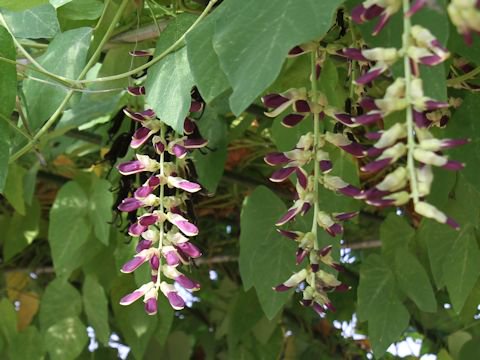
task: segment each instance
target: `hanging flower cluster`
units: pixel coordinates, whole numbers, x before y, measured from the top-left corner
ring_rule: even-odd
[[[396,206],[403,205],[413,200],[414,209],[417,214],[433,219],[457,229],[460,225],[432,205],[423,200],[430,192],[433,179],[432,165],[455,171],[462,169],[465,164],[449,159],[442,150],[468,143],[467,139],[437,139],[428,129],[433,123],[434,113],[448,108],[449,104],[425,96],[419,65],[434,66],[446,60],[449,54],[429,30],[419,25],[411,26],[410,17],[425,5],[427,1],[417,0],[409,7],[404,5],[404,29],[402,49],[381,48],[369,49],[343,49],[339,54],[353,60],[369,64],[375,62],[367,73],[356,79],[357,83],[363,85],[370,83],[400,59],[404,60],[404,77],[398,77],[386,90],[383,98],[376,99],[365,97],[359,101],[365,113],[350,118],[352,127],[363,125],[379,125],[391,112],[406,111],[406,122],[386,125],[386,130],[367,132],[366,137],[375,143],[364,152],[371,160],[361,167],[362,171],[369,173],[378,173],[382,171],[382,180],[360,194],[358,198],[364,198],[367,203],[376,206]],[[391,15],[400,9],[403,1],[366,0],[352,11],[352,19],[359,24],[378,15],[382,17],[374,33],[378,33]],[[453,1],[451,5],[455,7],[458,2]]]
[[[148,173],[150,177],[129,197],[124,199],[117,208],[122,212],[137,212],[137,217],[128,230],[129,235],[138,239],[135,256],[121,267],[123,273],[131,273],[147,262],[151,270],[151,280],[120,300],[120,304],[127,306],[143,296],[146,311],[150,316],[157,313],[157,300],[159,292],[164,294],[174,309],[179,310],[185,306],[185,302],[170,279],[188,291],[198,291],[201,285],[178,270],[183,264],[188,264],[190,260],[202,256],[200,251],[188,238],[198,234],[198,228],[186,218],[185,204],[188,199],[188,194],[201,190],[200,185],[186,179],[186,156],[190,150],[206,146],[207,141],[201,138],[194,120],[190,118],[185,119],[184,128],[184,136],[175,136],[172,131],[167,135],[167,127],[156,115],[151,108],[138,112],[128,109],[124,109],[125,114],[139,125],[132,138],[130,147],[134,149],[143,148],[145,152],[155,156],[144,154],[137,154],[135,160],[119,164],[118,169],[122,175]],[[145,87],[128,87],[128,92],[134,96],[145,95]],[[200,111],[204,104],[192,99],[191,112]],[[132,56],[143,56],[137,52]],[[151,146],[147,145],[151,138]]]
[[[265,115],[275,117],[284,112],[290,111],[282,120],[283,126],[292,127],[311,115],[314,122],[314,131],[302,135],[292,151],[271,153],[266,155],[265,162],[272,166],[281,166],[269,177],[272,182],[283,182],[292,175],[296,175],[296,195],[293,204],[275,225],[279,227],[293,221],[298,215],[303,216],[313,208],[314,215],[311,232],[305,232],[278,229],[279,233],[294,241],[298,244],[295,263],[299,264],[308,258],[308,265],[281,284],[275,287],[275,291],[286,291],[302,284],[303,298],[301,304],[312,307],[319,314],[324,313],[326,309],[335,310],[328,297],[329,291],[347,291],[348,287],[338,281],[335,275],[320,268],[321,263],[338,271],[343,269],[331,256],[332,246],[327,246],[320,250],[317,240],[317,229],[320,227],[333,237],[343,232],[342,222],[355,216],[357,212],[343,213],[328,213],[320,210],[318,203],[318,188],[320,184],[328,189],[354,198],[362,193],[359,189],[343,181],[340,177],[330,175],[333,165],[324,146],[328,142],[360,157],[364,156],[363,147],[341,134],[326,133],[321,135],[319,131],[320,121],[327,115],[333,118],[340,117],[344,121],[350,122],[350,120],[342,117],[342,113],[329,105],[325,95],[316,90],[316,80],[320,73],[318,67],[323,57],[318,55],[318,46],[307,45],[297,46],[289,53],[298,56],[310,51],[312,58],[312,88],[309,92],[305,88],[297,89],[290,89],[282,93],[265,95],[262,99],[265,106],[272,110]],[[313,164],[313,171],[306,170]]]
[[[458,31],[464,38],[465,42],[470,46],[473,42],[473,33],[480,34],[480,0],[452,0],[447,8],[452,23],[456,26]]]

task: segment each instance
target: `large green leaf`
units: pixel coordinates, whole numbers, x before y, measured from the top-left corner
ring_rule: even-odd
[[[4,339],[6,343],[9,343],[17,333],[17,317],[16,312],[14,306],[7,298],[3,298],[0,302],[0,316],[2,320],[0,323],[0,336]]]
[[[14,213],[9,223],[8,229],[6,229],[6,236],[4,240],[3,252],[4,258],[6,261],[10,259],[21,251],[33,241],[37,236],[39,232],[40,212],[40,203],[35,199],[30,207],[27,207],[25,217],[17,213]]]
[[[26,212],[24,196],[24,187],[23,182],[26,171],[24,168],[15,163],[13,163],[8,166],[8,176],[7,176],[4,188],[4,193],[5,197],[19,215],[26,215]]]
[[[108,245],[110,229],[111,225],[107,222],[111,221],[112,217],[111,209],[113,204],[113,196],[111,190],[111,185],[109,181],[102,179],[100,179],[94,176],[92,181],[90,197],[89,198],[89,213],[88,213],[90,221],[93,224],[94,232],[98,240],[104,244]]]
[[[16,88],[17,84],[16,73],[16,68],[14,64],[10,64],[2,61],[0,64],[0,147],[0,193],[2,193],[4,188],[7,175],[9,155],[10,155],[10,127],[4,122],[10,119],[10,116],[15,106]],[[16,55],[15,47],[11,36],[5,28],[0,25],[0,42],[2,45],[0,48],[0,56],[15,61]]]
[[[89,325],[93,327],[95,331],[95,335],[103,345],[107,345],[110,335],[110,330],[108,320],[108,302],[103,287],[98,283],[97,279],[91,276],[86,276],[83,286],[83,302]]]
[[[78,28],[57,35],[50,44],[45,54],[38,58],[38,62],[45,68],[51,72],[72,79],[77,78],[86,63],[86,57],[91,37],[91,28]],[[30,126],[34,129],[39,128],[54,112],[60,104],[66,94],[67,89],[31,80],[25,80],[24,85],[24,89],[30,116]],[[51,79],[35,72],[29,72],[29,75],[51,82]]]
[[[358,290],[358,316],[361,321],[368,321],[368,328],[369,336],[375,355],[380,358],[383,355],[390,344],[398,339],[408,325],[409,319],[409,313],[398,298],[394,275],[390,268],[380,256],[375,254],[369,256],[362,266],[360,272],[360,282]]]
[[[16,0],[0,0],[0,8],[3,8],[14,11],[20,11],[40,5],[49,3],[48,2],[48,0],[24,0],[20,1]]]
[[[70,317],[62,320],[49,327],[45,334],[45,344],[51,359],[54,360],[64,360],[77,359],[83,349],[88,344],[88,339],[85,325],[76,317]]]
[[[289,50],[299,44],[319,38],[326,33],[330,26],[334,12],[343,1],[337,0],[324,1],[308,0],[249,0],[243,1],[227,0],[222,3],[228,16],[223,17],[217,21],[213,42],[214,48],[219,57],[221,65],[234,91],[230,99],[231,110],[238,115],[244,110],[273,82],[280,72],[284,60]]]
[[[416,257],[405,249],[398,249],[395,254],[395,261],[394,266],[396,278],[400,289],[418,306],[420,310],[428,312],[436,312],[437,308],[437,304],[430,280],[424,268]]]
[[[76,316],[81,313],[82,305],[81,297],[78,291],[66,281],[62,279],[56,279],[48,284],[40,302],[39,320],[42,331],[44,331],[52,325],[65,318],[72,316]]]
[[[480,192],[480,178],[477,166],[480,155],[480,124],[478,120],[478,115],[480,112],[480,94],[476,93],[468,93],[465,97],[459,109],[455,111],[446,129],[446,137],[459,138],[469,138],[473,141],[471,143],[459,148],[450,150],[451,157],[455,159],[466,163],[466,167],[462,172],[471,184]]]
[[[209,149],[205,154],[197,150],[194,154],[194,162],[199,181],[209,192],[214,193],[223,174],[225,162],[227,157],[227,125],[224,119],[218,116],[216,112],[207,107],[203,116],[197,123],[202,137],[208,140],[208,145]]]
[[[380,238],[382,242],[382,253],[391,260],[394,260],[396,251],[400,249],[407,249],[409,241],[413,238],[415,234],[413,228],[406,222],[404,218],[393,213],[390,213],[382,223],[380,229]]]
[[[245,201],[242,209],[241,218],[240,253],[239,262],[240,272],[245,290],[255,287],[260,303],[267,317],[272,320],[288,300],[291,292],[283,293],[274,292],[272,288],[290,277],[295,270],[295,252],[296,248],[294,243],[282,237],[276,232],[275,223],[286,210],[285,205],[276,195],[264,186],[259,186]]]
[[[9,355],[11,360],[23,360],[27,359],[32,360],[39,360],[44,359],[45,348],[44,347],[42,336],[36,327],[30,326],[24,330],[13,337],[11,345],[13,345],[9,349]]]
[[[66,18],[73,20],[94,20],[100,17],[102,13],[104,6],[103,1],[97,0],[73,0],[57,8],[58,16]]]
[[[189,111],[191,100],[190,92],[194,84],[194,80],[190,70],[186,48],[182,48],[166,57],[149,69],[146,83],[147,101],[155,111],[158,117],[167,124],[171,126],[177,132],[183,134],[183,126],[184,120]],[[159,39],[156,46],[155,55],[159,55],[182,35],[194,21],[195,17],[189,14],[183,14],[170,23],[165,32]]]
[[[48,235],[54,265],[57,275],[64,275],[68,276],[75,268],[79,260],[85,255],[78,251],[86,241],[89,234],[90,223],[86,221],[86,216],[88,209],[88,197],[77,182],[67,182],[60,190],[50,211],[50,219]]]
[[[49,4],[45,4],[40,6],[25,10],[21,12],[4,11],[4,17],[14,36],[18,38],[29,38],[33,39],[46,38],[53,38],[60,30],[55,8]]]
[[[208,103],[215,99],[219,95],[227,90],[230,86],[227,78],[221,68],[219,60],[213,46],[213,38],[215,31],[215,23],[225,12],[225,6],[220,6],[216,11],[189,33],[186,38],[187,48],[187,54],[191,71],[197,86],[204,100]]]

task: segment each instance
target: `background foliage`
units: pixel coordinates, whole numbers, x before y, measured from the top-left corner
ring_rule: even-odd
[[[452,96],[463,99],[462,107],[454,111],[447,127],[440,131],[447,137],[471,137],[470,145],[450,153],[468,164],[462,173],[436,172],[434,189],[428,200],[456,218],[463,225],[459,233],[433,221],[414,218],[409,207],[382,211],[327,192],[321,198],[323,209],[361,210],[358,219],[347,224],[342,240],[320,235],[323,246],[332,243],[347,269],[340,279],[352,287],[350,292],[332,295],[337,311],[322,318],[300,306],[290,293],[275,293],[271,289],[295,271],[294,245],[274,232],[274,225],[293,195],[291,185],[274,186],[266,180],[271,171],[262,161],[267,152],[289,150],[309,127],[308,121],[291,130],[264,116],[259,95],[308,84],[309,64],[302,57],[285,60],[288,51],[294,46],[317,38],[338,48],[350,45],[352,33],[362,37],[371,46],[399,45],[402,25],[397,15],[376,39],[370,35],[372,25],[351,26],[345,12],[360,1],[272,0],[219,1],[213,12],[184,36],[205,6],[205,1],[143,0],[0,0],[1,14],[14,36],[0,26],[0,213],[1,243],[0,273],[0,357],[11,359],[84,359],[107,359],[116,358],[119,343],[129,346],[129,359],[166,359],[361,359],[373,350],[376,357],[395,358],[385,351],[390,345],[408,337],[421,342],[421,354],[437,354],[439,359],[473,360],[480,348],[477,308],[480,302],[479,231],[480,189],[477,166],[480,155],[480,132],[477,118],[480,111],[479,78],[456,79],[461,73],[454,60],[460,56],[480,67],[480,40],[466,48],[443,10],[444,1],[437,1],[440,7],[415,16],[413,21],[425,25],[453,51],[452,61],[423,73],[427,95],[442,99]],[[126,118],[114,132],[112,124],[122,119],[120,110],[134,101],[123,91],[131,81],[128,71],[143,65],[146,60],[131,59],[129,50],[155,48],[155,56],[170,52],[149,68],[146,80],[147,99],[159,116],[179,131],[190,104],[190,89],[195,85],[208,105],[198,125],[213,151],[194,154],[199,181],[207,190],[194,201],[201,234],[196,240],[205,255],[192,269],[192,274],[202,282],[202,290],[188,308],[178,314],[162,300],[157,317],[146,316],[140,303],[121,308],[117,300],[143,282],[147,274],[123,275],[117,270],[131,255],[135,246],[125,234],[126,221],[112,211],[121,179],[112,166],[132,157],[132,152],[113,158],[106,155],[120,134],[130,133],[130,122]],[[350,92],[346,62],[332,55],[326,61],[318,84],[331,103],[341,108]],[[357,160],[331,148],[337,174],[356,186],[369,180],[359,176]],[[353,322],[356,337],[346,335],[341,322]],[[72,83],[63,79],[86,80]]]

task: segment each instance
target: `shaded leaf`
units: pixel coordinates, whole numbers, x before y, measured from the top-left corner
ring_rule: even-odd
[[[20,38],[40,39],[41,38],[53,38],[60,30],[59,24],[57,19],[57,15],[53,6],[49,4],[45,4],[40,6],[28,9],[21,12],[4,11],[3,15],[7,23],[15,37]]]
[[[225,7],[225,11],[236,16],[224,16],[218,20],[213,41],[214,48],[220,60],[221,65],[233,89],[233,93],[230,99],[231,109],[237,116],[243,111],[273,82],[280,72],[284,60],[289,50],[295,46],[315,39],[325,34],[330,27],[334,12],[342,1],[333,0],[326,2],[320,2],[313,0],[256,0],[240,1],[228,0],[223,2],[221,6]]]
[[[26,216],[26,211],[24,197],[23,179],[26,173],[25,169],[15,163],[11,163],[8,168],[8,175],[5,182],[4,193],[5,197],[19,215]]]
[[[0,317],[3,321],[0,321],[0,334],[6,343],[10,343],[13,338],[17,332],[17,318],[15,309],[13,304],[7,299],[3,298],[0,302]]]
[[[96,336],[102,344],[107,345],[110,335],[110,330],[108,320],[108,302],[103,288],[93,276],[86,276],[83,286],[83,303],[89,324],[94,328]]]
[[[0,0],[0,7],[3,8],[14,11],[20,11],[40,5],[49,3],[48,2],[48,0],[24,0],[20,1],[16,0]]]
[[[101,0],[74,0],[66,3],[59,7],[57,5],[58,16],[66,18],[73,20],[93,20],[98,19],[101,15],[103,10],[104,4]]]
[[[94,176],[92,181],[90,197],[89,198],[89,213],[88,213],[90,221],[93,225],[94,232],[98,240],[104,244],[108,245],[110,229],[111,225],[107,222],[111,221],[112,217],[111,209],[113,204],[113,195],[111,191],[111,186],[110,182],[104,179],[100,179]]]
[[[45,345],[52,360],[65,360],[76,359],[88,342],[88,339],[85,325],[76,317],[70,317],[62,320],[49,327],[45,334]]]
[[[44,358],[45,350],[42,337],[37,328],[33,326],[29,326],[28,328],[14,336],[12,340],[12,345],[9,350],[9,355],[11,360],[40,360]]]
[[[240,272],[245,290],[255,287],[262,308],[268,319],[272,319],[289,299],[291,292],[282,293],[274,292],[272,288],[290,277],[295,270],[295,244],[287,239],[282,238],[277,232],[274,224],[286,210],[285,205],[276,195],[264,186],[260,186],[249,196],[245,200],[242,210],[241,217],[240,254],[239,260]]]

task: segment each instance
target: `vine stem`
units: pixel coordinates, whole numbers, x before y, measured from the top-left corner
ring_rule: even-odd
[[[70,89],[56,110],[40,129],[26,145],[11,156],[9,162],[10,163],[14,162],[34,147],[41,137],[50,129],[60,116],[75,92],[75,89]],[[110,36],[129,2],[129,0],[123,0],[105,34],[92,56],[87,63],[77,79],[82,79],[96,62],[98,56],[100,55],[102,48]]]
[[[314,237],[314,249],[318,251],[318,247],[317,230],[318,230],[317,221],[319,211],[318,200],[319,176],[320,169],[319,168],[319,163],[317,160],[317,155],[319,140],[319,114],[316,110],[318,97],[317,90],[316,65],[317,50],[316,49],[311,52],[311,90],[312,92],[311,97],[313,104],[312,108],[313,110],[314,132],[314,145],[313,150],[314,154],[313,159],[314,157],[314,212],[311,232],[313,233]]]
[[[419,200],[419,196],[418,187],[415,169],[415,161],[413,157],[413,153],[415,148],[415,134],[413,122],[411,90],[412,73],[411,71],[410,60],[407,52],[411,41],[411,22],[410,17],[406,15],[409,10],[410,4],[410,0],[403,0],[403,31],[402,42],[404,61],[405,91],[405,99],[407,103],[406,111],[407,139],[407,146],[408,150],[407,157],[407,167],[409,172],[409,176],[411,191],[414,203],[415,205]]]
[[[480,74],[480,66],[479,66],[469,72],[455,78],[447,80],[447,85],[450,86],[454,86],[460,84],[465,81],[473,78],[477,75]]]
[[[163,221],[160,227],[159,242],[158,246],[159,256],[159,266],[156,281],[155,287],[158,289],[160,287],[161,277],[162,257],[160,253],[162,249],[163,245],[164,231],[164,224]],[[160,192],[159,196],[160,200],[160,206],[159,211],[163,216],[164,210],[164,189],[165,185],[161,183],[160,188]],[[163,178],[165,173],[164,170],[164,165],[165,161],[164,154],[166,150],[166,147],[160,155],[160,175],[161,179]],[[161,136],[162,142],[165,138],[165,125],[162,124],[161,129],[160,138]]]
[[[191,26],[182,34],[182,36],[163,52],[148,62],[136,68],[124,73],[119,74],[106,77],[87,80],[81,80],[77,83],[94,83],[112,81],[122,79],[136,74],[141,71],[146,69],[155,64],[172,52],[176,50],[179,45],[183,42],[187,34],[198,25],[209,12],[218,0],[211,0],[206,7]]]

